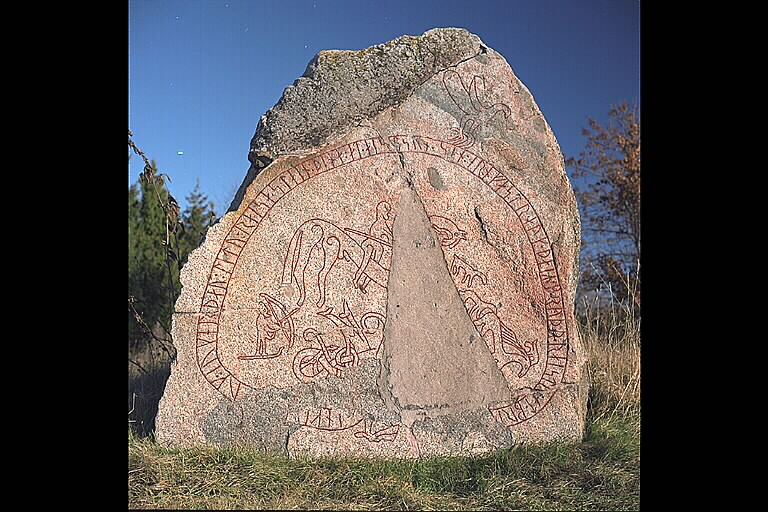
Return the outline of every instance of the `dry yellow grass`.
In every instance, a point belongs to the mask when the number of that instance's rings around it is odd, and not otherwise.
[[[606,415],[619,414],[637,419],[637,428],[639,429],[641,394],[641,333],[638,309],[631,304],[623,304],[611,299],[607,300],[596,299],[584,302],[580,315],[579,329],[582,341],[587,352],[588,369],[591,381],[590,400],[590,411],[594,419],[599,419]]]

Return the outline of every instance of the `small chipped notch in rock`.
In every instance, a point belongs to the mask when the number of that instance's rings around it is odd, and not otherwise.
[[[264,168],[271,164],[274,159],[268,156],[263,154],[259,154],[255,149],[251,149],[249,152],[248,158],[250,162],[260,169]]]

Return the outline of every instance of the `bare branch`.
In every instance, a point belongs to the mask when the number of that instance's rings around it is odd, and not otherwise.
[[[577,158],[568,158],[566,162],[575,177],[585,177],[585,183],[574,182],[582,216],[582,232],[586,234],[583,245],[584,281],[591,285],[609,284],[626,299],[628,293],[639,304],[638,286],[634,286],[634,280],[639,280],[639,266],[634,270],[634,263],[640,260],[641,233],[640,228],[640,133],[637,108],[623,104],[609,108],[608,121],[604,126],[590,119],[582,134],[587,138],[585,148]]]
[[[169,356],[173,358],[175,357],[175,348],[173,349],[174,353],[173,355],[166,345],[166,341],[172,343],[172,339],[168,340],[164,340],[158,337],[146,323],[140,313],[135,309],[134,305],[135,299],[129,296],[128,301],[129,307],[139,325],[152,339],[158,343],[164,352]]]
[[[173,308],[174,298],[176,296],[171,260],[178,260],[177,254],[178,250],[178,239],[175,253],[171,248],[171,235],[176,235],[176,228],[178,224],[179,206],[174,197],[168,192],[168,201],[164,201],[160,192],[159,186],[164,186],[163,178],[171,182],[170,177],[162,173],[155,176],[154,168],[146,156],[131,139],[132,135],[130,129],[128,143],[131,149],[142,158],[145,164],[144,171],[139,177],[152,186],[160,206],[165,214],[165,238],[162,242],[165,247],[165,258],[168,275],[168,294],[170,307]],[[129,304],[139,325],[156,341],[160,344],[161,348],[171,357],[171,353],[166,346],[165,341],[173,343],[172,339],[168,340],[160,340],[146,324],[134,307],[132,297],[129,297]],[[171,333],[165,324],[163,327],[166,333]]]
[[[129,363],[131,363],[135,365],[140,371],[146,375],[150,375],[148,371],[141,365],[137,362],[133,360],[129,357],[128,359]]]

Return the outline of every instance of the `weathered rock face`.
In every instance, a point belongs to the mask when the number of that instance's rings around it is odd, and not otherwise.
[[[166,445],[247,443],[294,455],[347,453],[409,457],[437,454],[478,453],[522,442],[581,437],[584,426],[587,386],[583,352],[573,318],[580,233],[578,212],[556,140],[530,94],[500,55],[483,45],[479,38],[461,29],[438,29],[357,52],[321,52],[260,122],[251,144],[251,167],[231,207],[182,269],[182,293],[176,304],[172,333],[179,352],[158,411],[156,438]]]

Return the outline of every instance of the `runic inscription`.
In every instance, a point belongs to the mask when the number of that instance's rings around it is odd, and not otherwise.
[[[172,446],[243,443],[296,456],[358,455],[407,457],[474,454],[521,443],[580,438],[584,433],[588,392],[585,356],[573,314],[581,229],[576,202],[556,139],[534,99],[500,55],[464,29],[435,29],[415,37],[407,36],[361,51],[320,52],[259,121],[249,145],[250,166],[227,212],[209,230],[180,273],[181,291],[175,305],[172,329],[179,353],[157,411],[157,442]]]
[[[295,384],[305,384],[328,378],[340,378],[367,359],[380,360],[387,316],[386,291],[392,256],[393,201],[389,198],[372,204],[368,211],[353,217],[335,216],[296,217],[288,235],[271,241],[280,257],[281,276],[271,282],[258,281],[252,322],[244,327],[245,348],[226,358],[221,332],[231,279],[250,240],[277,206],[291,191],[353,163],[407,154],[425,155],[485,185],[504,206],[525,234],[541,292],[544,316],[539,336],[518,336],[513,305],[499,301],[493,283],[499,272],[471,254],[480,241],[470,228],[470,220],[442,210],[430,211],[429,219],[467,313],[513,391],[524,385],[533,391],[528,394],[510,394],[509,403],[495,404],[488,413],[507,427],[525,422],[545,408],[563,377],[568,360],[569,341],[563,294],[551,244],[540,218],[530,201],[502,170],[469,149],[473,125],[467,120],[462,128],[467,137],[444,140],[412,134],[359,139],[303,160],[275,176],[247,205],[231,227],[213,261],[199,308],[196,339],[197,364],[204,378],[224,396],[235,402],[244,387],[258,389],[260,384],[241,375],[250,371],[259,376],[260,368],[276,368]],[[324,431],[353,431],[355,438],[375,443],[392,441],[398,436],[400,425],[377,424],[355,411],[335,412],[297,411],[292,417],[299,426]],[[506,105],[469,102],[477,107],[472,115],[507,117]],[[482,81],[476,79],[458,86],[471,100],[480,98]],[[226,361],[239,361],[239,370]]]

